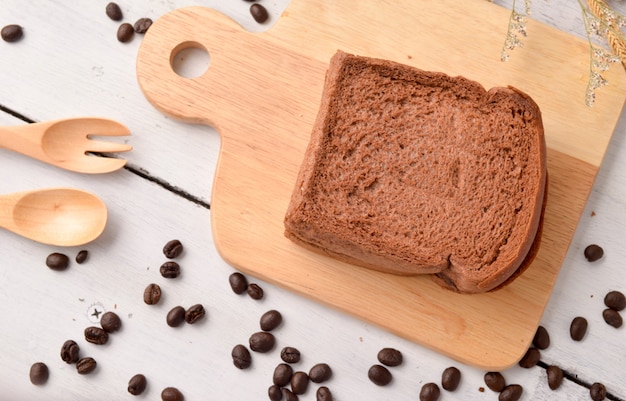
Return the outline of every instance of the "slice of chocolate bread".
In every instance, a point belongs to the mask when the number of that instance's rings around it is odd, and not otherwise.
[[[390,61],[363,57],[338,52],[331,60],[317,117],[285,218],[285,236],[310,249],[350,263],[393,274],[408,275],[437,273],[439,283],[459,292],[474,293],[492,290],[512,277],[529,253],[539,227],[546,184],[546,147],[540,110],[531,98],[515,88],[496,87],[487,91],[478,83],[465,78],[425,71]]]

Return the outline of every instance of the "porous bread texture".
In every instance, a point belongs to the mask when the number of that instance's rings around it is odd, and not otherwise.
[[[391,61],[351,55],[340,51],[331,58],[318,114],[284,221],[285,235],[298,244],[340,260],[388,273],[403,275],[437,274],[437,283],[461,293],[478,293],[492,290],[512,277],[529,253],[539,227],[546,183],[546,148],[540,109],[531,98],[515,88],[496,87],[487,91],[478,83],[463,77],[451,77],[442,73],[425,71]]]

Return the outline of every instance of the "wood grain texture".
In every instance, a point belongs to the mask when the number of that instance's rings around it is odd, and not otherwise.
[[[516,363],[528,346],[543,312],[623,104],[626,80],[615,72],[609,77],[614,86],[604,92],[595,109],[586,108],[583,101],[586,77],[582,74],[588,55],[584,42],[534,23],[534,39],[529,39],[525,51],[528,55],[503,64],[498,58],[508,14],[503,9],[479,2],[464,3],[450,2],[408,2],[383,8],[383,13],[357,1],[332,2],[294,1],[285,12],[278,24],[266,33],[250,34],[219,13],[203,8],[184,8],[165,15],[154,24],[139,50],[137,69],[139,83],[150,102],[162,112],[183,120],[213,125],[220,132],[222,143],[212,198],[212,221],[216,246],[226,261],[240,269],[347,312],[464,362],[488,369],[504,369]],[[364,270],[304,251],[283,238],[282,221],[318,105],[327,62],[337,49],[369,56],[391,59],[424,68],[473,78],[487,87],[511,84],[529,93],[542,108],[549,152],[550,190],[542,245],[535,264],[512,285],[495,293],[465,297],[436,287],[427,277],[402,278]],[[212,55],[208,72],[192,80],[175,75],[169,64],[173,54],[186,47],[203,47]]]

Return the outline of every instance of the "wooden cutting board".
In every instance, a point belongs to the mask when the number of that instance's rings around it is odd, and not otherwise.
[[[221,148],[212,197],[212,225],[215,243],[222,257],[237,269],[339,309],[468,364],[490,370],[502,370],[516,363],[527,349],[539,323],[626,97],[626,79],[619,65],[605,74],[611,85],[598,90],[596,106],[589,108],[583,104],[589,69],[588,43],[531,21],[524,48],[513,51],[509,63],[499,61],[510,12],[485,1],[427,0],[367,1],[357,0],[293,0],[276,25],[264,33],[249,33],[223,15],[207,8],[195,7],[174,10],[156,21],[145,36],[138,54],[137,69],[139,83],[149,101],[163,113],[182,120],[214,126],[221,135]],[[500,291],[478,295],[460,295],[441,289],[427,277],[396,277],[341,263],[304,250],[283,237],[283,218],[316,114],[329,59],[338,49],[361,55],[390,59],[421,68],[470,77],[487,87],[513,85],[530,94],[542,108],[547,139],[550,185],[541,250],[532,266],[511,285]],[[191,47],[207,49],[211,64],[202,76],[191,79],[178,76],[169,64],[178,51]]]

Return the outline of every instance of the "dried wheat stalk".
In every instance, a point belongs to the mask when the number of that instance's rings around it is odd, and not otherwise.
[[[622,64],[626,67],[626,43],[623,36],[619,30],[619,28],[614,18],[610,16],[611,14],[607,12],[609,10],[609,6],[602,0],[586,0],[589,9],[599,20],[604,21],[609,25],[606,39],[613,53],[621,59]]]

